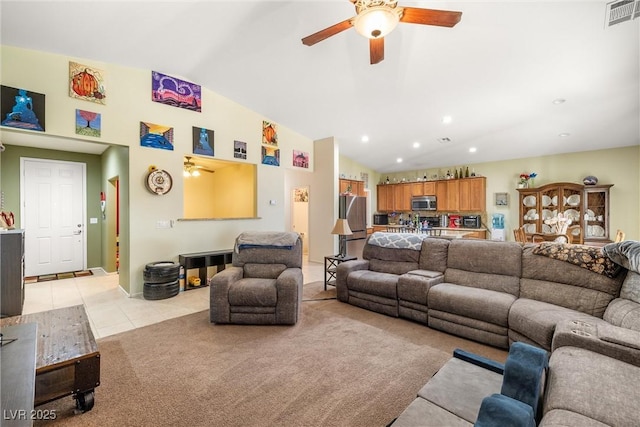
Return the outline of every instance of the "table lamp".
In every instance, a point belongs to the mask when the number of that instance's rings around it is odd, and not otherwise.
[[[339,253],[337,256],[344,258],[347,254],[346,253],[346,238],[345,236],[353,234],[349,226],[347,219],[339,218],[336,222],[331,234],[339,235]]]

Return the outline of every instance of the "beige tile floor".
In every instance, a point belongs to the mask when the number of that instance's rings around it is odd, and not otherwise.
[[[95,337],[100,338],[177,317],[209,309],[209,287],[182,292],[174,297],[162,300],[146,300],[141,296],[129,297],[119,288],[118,273],[108,274],[97,268],[92,276],[35,283],[25,285],[25,298],[23,314],[33,313],[80,304],[84,305]],[[322,263],[309,262],[305,255],[303,263],[303,274],[305,283],[324,280],[324,267]]]

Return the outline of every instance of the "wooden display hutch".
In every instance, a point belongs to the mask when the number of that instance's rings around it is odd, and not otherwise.
[[[527,235],[535,233],[551,233],[551,225],[545,224],[545,220],[553,218],[562,213],[572,220],[571,226],[580,224],[579,243],[594,245],[600,245],[610,242],[609,225],[609,190],[612,185],[593,185],[587,186],[574,183],[562,182],[560,183],[552,183],[536,188],[530,188],[518,189],[519,195],[519,225],[524,228]]]

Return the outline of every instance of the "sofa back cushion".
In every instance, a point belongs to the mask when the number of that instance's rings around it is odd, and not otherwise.
[[[500,242],[484,240],[475,240],[458,239],[450,241],[448,248],[447,267],[444,273],[444,282],[507,293],[517,297],[519,293],[519,288],[521,271],[522,249],[521,245],[515,242]]]
[[[421,251],[417,250],[402,248],[395,248],[383,247],[369,244],[370,235],[363,249],[363,259],[369,260],[369,270],[377,272],[396,274],[401,275],[409,271],[418,269],[418,263]]]
[[[233,266],[242,267],[247,263],[270,264],[283,264],[287,267],[302,268],[302,240],[298,238],[293,248],[284,248],[269,246],[243,248],[233,253],[232,258],[232,262]]]
[[[451,240],[433,237],[423,240],[419,262],[421,270],[435,271],[443,273],[447,267],[448,247]]]
[[[283,264],[271,264],[249,263],[245,263],[243,267],[244,271],[243,278],[256,278],[273,279],[277,279],[283,271],[287,270],[287,266]]]
[[[520,287],[520,297],[532,299],[549,303],[586,313],[601,318],[610,302],[619,295],[622,283],[626,275],[626,271],[623,271],[615,277],[610,278],[605,275],[596,273],[568,262],[534,254],[535,245],[528,244],[523,248],[522,257],[522,277]]]

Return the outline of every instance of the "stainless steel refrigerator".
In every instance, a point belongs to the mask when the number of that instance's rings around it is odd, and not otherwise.
[[[339,196],[339,218],[347,219],[350,228],[353,234],[345,237],[346,243],[347,255],[353,256],[362,257],[362,251],[367,234],[366,226],[367,222],[366,201],[366,197],[356,196]]]

